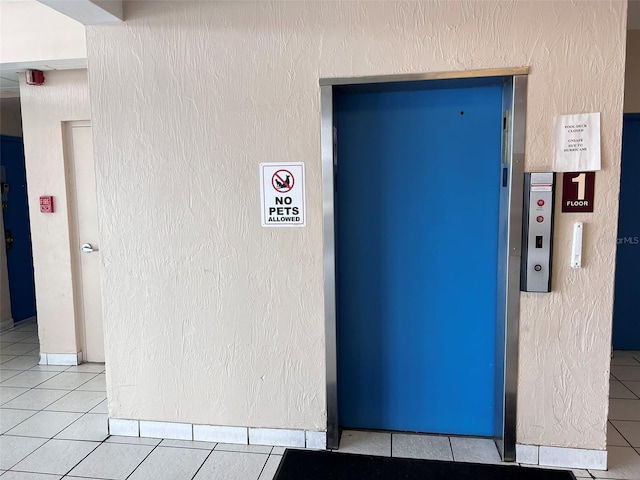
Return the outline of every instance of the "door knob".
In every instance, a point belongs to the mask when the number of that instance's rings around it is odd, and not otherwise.
[[[11,230],[5,230],[5,248],[7,251],[11,249],[15,240],[11,233]]]
[[[90,243],[86,243],[81,246],[81,251],[84,253],[90,253],[98,250],[93,247]]]

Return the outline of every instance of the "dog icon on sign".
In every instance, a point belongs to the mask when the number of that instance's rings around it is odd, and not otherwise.
[[[272,177],[272,185],[275,190],[280,193],[286,193],[292,190],[295,182],[293,175],[287,170],[282,169],[275,172]]]

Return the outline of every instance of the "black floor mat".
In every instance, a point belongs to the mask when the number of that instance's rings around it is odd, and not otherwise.
[[[515,465],[496,465],[396,458],[338,453],[326,451],[288,450],[285,453],[273,480],[575,480],[573,473],[568,471],[523,467]]]

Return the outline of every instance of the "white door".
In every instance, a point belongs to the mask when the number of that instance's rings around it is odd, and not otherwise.
[[[91,126],[89,122],[68,122],[66,126],[68,196],[71,239],[73,255],[75,300],[76,306],[78,339],[82,344],[84,361],[93,362],[104,362],[104,341],[99,270],[100,248],[98,238],[96,193]]]

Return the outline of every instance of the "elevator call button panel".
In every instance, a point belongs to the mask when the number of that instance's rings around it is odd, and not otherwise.
[[[522,258],[521,275],[521,290],[529,292],[551,292],[551,274],[554,200],[555,188],[555,174],[550,172],[543,173],[525,173]]]

